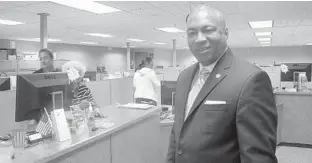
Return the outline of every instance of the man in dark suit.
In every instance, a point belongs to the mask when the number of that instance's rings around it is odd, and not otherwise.
[[[167,159],[167,163],[277,163],[277,159],[275,155],[276,145],[277,117],[276,106],[269,77],[265,72],[250,63],[235,57],[227,46],[228,33],[222,13],[215,9],[205,6],[199,6],[193,10],[187,19],[187,29],[188,43],[191,51],[199,62],[189,67],[180,74],[177,82],[175,104],[175,120],[170,138],[170,144]]]

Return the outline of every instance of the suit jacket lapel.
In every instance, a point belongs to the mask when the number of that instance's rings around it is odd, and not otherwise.
[[[179,86],[178,84],[175,91],[179,93],[176,93],[175,101],[176,99],[175,106],[175,110],[178,110],[176,109],[182,110],[175,113],[176,114],[183,114],[175,117],[179,118],[174,121],[178,121],[181,123],[174,123],[177,124],[182,124],[177,128],[181,129],[183,123],[184,123],[185,112],[187,99],[188,99],[188,95],[191,88],[192,82],[197,70],[199,66],[198,62],[188,69],[186,70],[185,75],[181,75],[181,79],[179,79]]]
[[[227,51],[220,59],[206,81],[201,90],[197,96],[191,108],[187,118],[186,121],[188,120],[188,119],[191,115],[198,107],[201,103],[207,96],[227,75],[228,69],[230,68],[233,56],[230,50],[227,50]]]

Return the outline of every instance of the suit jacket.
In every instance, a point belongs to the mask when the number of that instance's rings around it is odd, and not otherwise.
[[[170,138],[170,143],[167,158],[167,163],[277,163],[277,159],[275,155],[276,145],[277,117],[277,111],[270,79],[266,72],[250,63],[233,56],[229,48],[218,62],[206,81],[200,92],[195,100],[186,120],[184,122],[186,104],[192,81],[199,67],[198,63],[181,72],[178,79],[176,88],[175,109],[175,122],[173,126]]]

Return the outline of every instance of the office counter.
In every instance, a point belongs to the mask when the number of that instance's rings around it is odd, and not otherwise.
[[[109,79],[101,81],[92,81],[87,83],[87,85],[90,89],[92,93],[95,100],[100,107],[105,107],[110,105],[114,105],[117,103],[123,104],[133,102],[133,88],[132,77],[127,78]],[[0,135],[4,134],[15,128],[19,127],[25,123],[16,123],[14,119],[15,119],[15,113],[16,91],[10,90],[8,91],[0,91],[0,106],[1,110],[0,119],[0,124],[6,124],[0,126]]]
[[[282,128],[281,141],[287,143],[312,144],[312,126],[311,128],[312,120],[312,92],[275,92],[275,98],[277,103],[284,103],[283,110],[283,116],[282,123],[283,127]]]
[[[275,95],[282,95],[297,96],[312,96],[312,92],[275,92]]]
[[[83,163],[90,162],[95,163],[99,162],[112,163],[124,163],[128,162],[143,163],[159,163],[160,154],[160,150],[158,147],[160,129],[159,118],[160,108],[158,107],[152,108],[148,110],[142,110],[121,108],[117,108],[114,106],[109,106],[101,109],[101,111],[104,115],[108,116],[107,121],[115,123],[114,126],[106,130],[100,129],[94,132],[87,131],[80,135],[73,135],[71,140],[68,140],[63,142],[47,141],[35,146],[21,150],[22,151],[16,153],[15,159],[11,160],[9,154],[13,147],[0,147],[0,162],[2,161],[10,163],[30,163],[34,162],[43,163]]]
[[[6,134],[6,132],[8,132],[13,129],[18,128],[24,123],[16,123],[14,119],[15,119],[15,107],[16,95],[16,91],[13,91],[9,90],[7,91],[0,91],[0,106],[1,110],[0,119],[0,135]]]
[[[165,121],[161,121],[160,124],[160,143],[161,157],[163,160],[163,162],[165,162],[168,151],[169,145],[169,140],[173,124],[173,122]]]

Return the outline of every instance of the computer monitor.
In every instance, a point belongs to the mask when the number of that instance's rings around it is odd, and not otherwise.
[[[161,86],[161,104],[164,105],[174,105],[174,100],[176,89],[176,81],[163,81],[163,84]]]
[[[10,78],[8,77],[0,77],[0,91],[3,91],[10,90]]]
[[[98,72],[94,71],[86,71],[85,76],[84,74],[84,78],[87,78],[91,81],[96,81],[96,73]]]
[[[16,100],[15,121],[18,122],[33,119],[39,120],[40,110],[47,107],[48,112],[52,111],[52,97],[51,93],[54,92],[62,91],[63,93],[64,109],[71,104],[71,98],[68,93],[71,92],[68,87],[69,81],[67,73],[54,72],[55,73],[51,73],[29,74],[17,75],[16,96]]]

